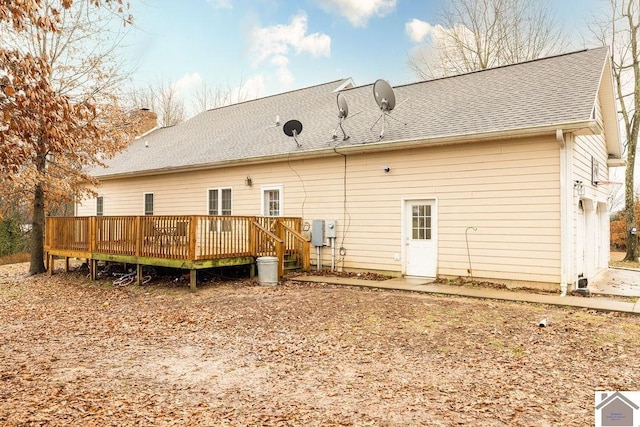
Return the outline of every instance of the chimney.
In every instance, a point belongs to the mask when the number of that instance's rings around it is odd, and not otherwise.
[[[147,108],[141,108],[141,109],[132,111],[130,114],[133,123],[132,126],[134,133],[135,137],[138,137],[144,134],[157,127],[157,114]]]

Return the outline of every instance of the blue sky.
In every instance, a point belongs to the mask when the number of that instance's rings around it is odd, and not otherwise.
[[[132,10],[136,24],[127,41],[126,62],[135,69],[132,79],[136,87],[143,87],[160,80],[168,84],[175,84],[183,95],[188,108],[194,87],[205,81],[209,87],[220,85],[230,89],[244,83],[248,97],[263,96],[352,76],[357,85],[369,84],[380,77],[395,85],[416,81],[407,64],[408,55],[417,45],[406,25],[415,19],[433,25],[447,0],[302,0],[298,1],[272,0],[131,0]],[[571,38],[573,50],[585,47],[586,22],[592,14],[596,14],[607,4],[600,0],[552,0],[548,3]]]

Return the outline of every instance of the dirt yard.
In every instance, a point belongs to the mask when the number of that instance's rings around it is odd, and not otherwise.
[[[394,426],[398,425],[577,426],[593,425],[595,390],[640,390],[640,317],[513,303],[287,282],[279,287],[261,287],[250,281],[213,282],[192,293],[186,284],[153,283],[139,287],[112,287],[108,281],[91,283],[80,273],[24,278],[25,264],[0,266],[0,426],[100,426],[323,425]],[[537,326],[544,317],[550,322],[548,327]]]

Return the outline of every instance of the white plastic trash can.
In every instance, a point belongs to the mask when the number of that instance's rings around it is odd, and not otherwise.
[[[258,278],[260,285],[274,286],[278,284],[278,258],[269,256],[257,257]]]

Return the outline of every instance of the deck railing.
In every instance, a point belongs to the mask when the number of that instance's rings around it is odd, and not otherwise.
[[[83,253],[95,253],[143,257],[176,259],[193,261],[234,257],[271,255],[278,257],[282,268],[285,253],[294,255],[300,262],[300,266],[308,268],[309,256],[308,242],[300,235],[302,218],[281,217],[226,216],[107,216],[85,217],[50,217],[46,219],[45,250],[69,252],[70,256],[79,256]]]

